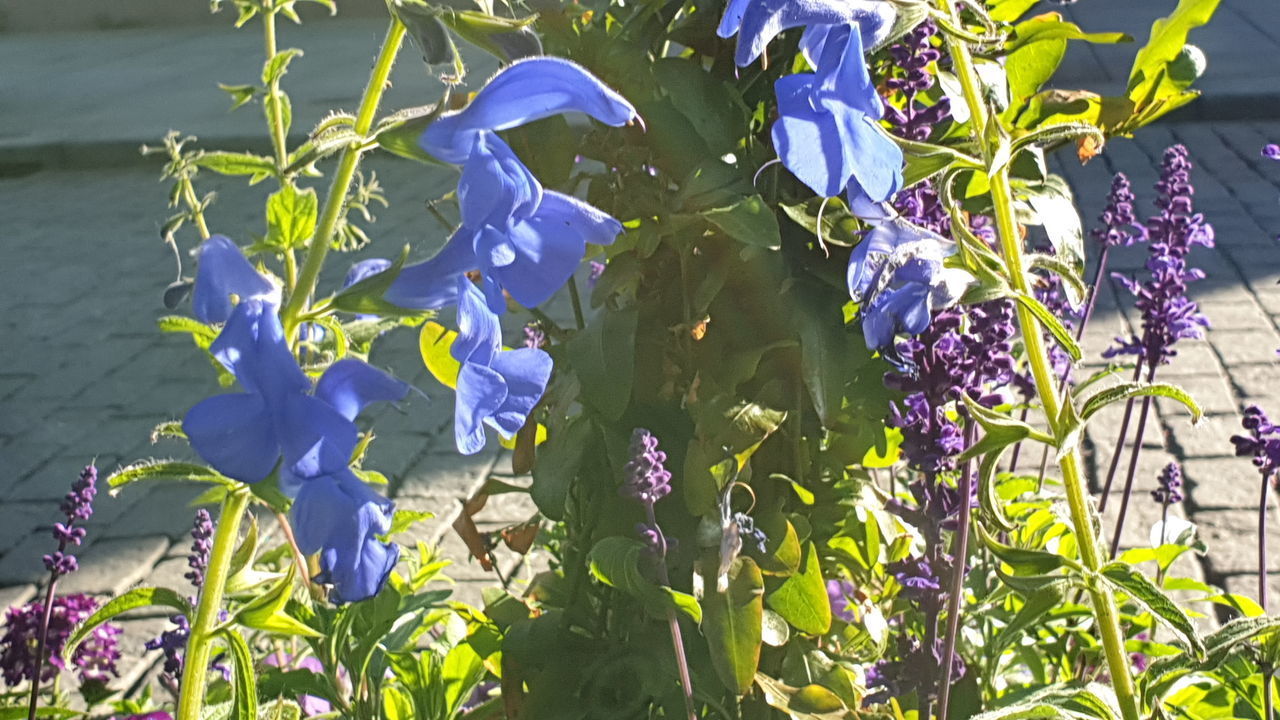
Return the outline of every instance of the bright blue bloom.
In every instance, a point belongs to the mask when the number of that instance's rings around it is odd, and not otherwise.
[[[333,585],[330,599],[337,603],[356,602],[376,595],[386,581],[399,556],[399,545],[380,541],[377,536],[390,531],[394,503],[375,492],[348,469],[344,468],[338,472],[309,479],[302,485],[291,511],[300,549],[307,554],[318,552],[321,571],[315,580]]]
[[[509,439],[524,425],[529,414],[542,396],[552,371],[552,360],[546,352],[533,348],[502,350],[498,317],[488,309],[481,291],[465,277],[459,277],[458,332],[450,352],[461,364],[456,386],[455,437],[458,450],[464,454],[474,454],[483,448],[485,443],[484,424],[492,427]]]
[[[461,165],[467,160],[481,132],[506,130],[540,119],[569,112],[582,112],[607,125],[617,127],[639,120],[635,108],[620,95],[608,87],[582,67],[563,59],[551,57],[538,57],[516,62],[499,71],[464,109],[444,114],[427,128],[420,141],[422,148],[442,161]]]
[[[801,26],[832,26],[855,25],[861,27],[862,41],[866,46],[882,41],[891,28],[896,13],[891,3],[884,0],[730,0],[716,33],[724,39],[738,34],[735,61],[741,68],[751,64],[763,53],[766,45],[782,31]]]
[[[464,166],[458,188],[462,224],[439,253],[428,261],[404,268],[384,297],[390,302],[406,308],[437,309],[456,300],[457,278],[466,272],[479,269],[489,308],[496,313],[505,312],[504,290],[524,307],[535,307],[547,301],[568,280],[584,257],[587,244],[610,245],[622,230],[621,222],[570,195],[544,189],[501,137],[488,131],[474,134],[474,146]]]
[[[955,252],[955,244],[898,218],[877,224],[852,252],[847,273],[847,281],[851,299],[861,304],[864,335],[868,346],[877,349],[889,346],[899,331],[914,335],[924,331],[930,324],[932,311],[954,304],[972,279],[964,270],[944,267],[944,259]]]
[[[798,73],[780,78],[775,84],[779,116],[772,129],[773,144],[783,165],[820,196],[831,197],[847,190],[850,205],[856,212],[869,209],[875,204],[888,201],[902,186],[903,153],[877,122],[883,115],[883,106],[865,64],[861,34],[851,25],[831,29],[821,46],[822,50],[816,73]]]
[[[213,235],[200,246],[197,275],[193,296],[193,310],[198,319],[206,323],[222,323],[227,321],[231,314],[233,306],[230,296],[235,295],[241,300],[260,300],[272,305],[280,305],[281,289],[255,270],[241,251],[229,238],[221,235]]]
[[[352,264],[345,277],[342,285],[344,289],[372,276],[382,272],[389,268],[393,264],[390,260],[383,258],[370,258]]]

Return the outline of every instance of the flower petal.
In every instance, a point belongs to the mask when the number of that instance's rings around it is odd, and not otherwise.
[[[834,197],[843,190],[853,171],[848,167],[839,127],[832,113],[816,111],[811,103],[811,95],[815,80],[812,74],[800,73],[781,77],[775,84],[779,116],[771,130],[775,150],[784,166],[815,193],[823,197]]]
[[[475,134],[475,141],[461,173],[457,191],[462,225],[477,230],[487,225],[504,231],[515,219],[529,215],[541,202],[543,189],[540,183],[500,137],[491,132],[483,131]]]
[[[497,315],[491,310],[481,290],[467,278],[463,277],[458,280],[458,295],[459,299],[457,312],[459,331],[450,350],[453,357],[460,362],[488,366],[501,347],[501,329]]]
[[[251,483],[260,481],[270,475],[280,457],[280,446],[270,414],[262,396],[250,393],[216,395],[203,400],[188,411],[183,421],[183,429],[193,449],[213,468],[227,477],[243,482]]]
[[[750,65],[763,53],[766,45],[781,32],[798,26],[866,24],[875,38],[887,32],[894,16],[891,4],[882,0],[751,0],[742,12],[735,62],[740,68]]]
[[[227,321],[232,311],[231,295],[236,295],[240,300],[257,299],[275,305],[280,304],[281,290],[274,283],[256,271],[237,245],[224,235],[213,235],[200,246],[197,275],[193,295],[193,310],[196,317],[204,323],[221,323]]]
[[[303,394],[293,394],[284,398],[276,414],[277,431],[284,456],[284,462],[289,471],[299,478],[307,479],[347,469],[358,440],[357,427],[339,411],[319,398]]]
[[[400,307],[414,309],[438,309],[456,301],[457,278],[463,273],[478,269],[479,265],[473,249],[473,231],[462,229],[452,235],[441,250],[429,260],[405,267],[392,283],[383,297],[387,301]]]
[[[404,398],[409,388],[408,384],[360,360],[347,358],[334,362],[323,374],[316,385],[315,396],[333,407],[346,419],[353,420],[367,404],[380,401],[395,402]]]
[[[245,300],[236,306],[221,332],[208,349],[218,361],[234,374],[244,389],[250,392],[263,394],[269,403],[285,394],[304,391],[310,388],[310,381],[298,365],[284,338],[284,331],[274,305],[257,300]]]
[[[551,356],[539,349],[529,348],[521,348],[513,350],[501,352],[493,359],[492,368],[505,380],[507,397],[490,420],[490,424],[507,438],[512,437],[525,423],[529,414],[543,395],[553,367]]]
[[[305,553],[319,552],[321,571],[316,580],[334,585],[331,599],[338,603],[355,602],[376,595],[385,582],[398,556],[398,546],[378,541],[377,534],[389,531],[393,505],[348,471],[309,480],[301,489],[291,511],[299,547]]]
[[[485,446],[484,422],[492,417],[507,399],[506,383],[500,374],[487,366],[464,362],[459,373],[456,389],[455,424],[455,437],[457,448],[461,454],[470,455],[479,452]]]
[[[622,229],[621,223],[586,203],[564,194],[548,191],[536,213],[525,221],[512,227],[510,236],[516,255],[515,261],[504,267],[491,269],[490,273],[517,302],[526,307],[537,307],[551,298],[569,279],[582,261],[587,243],[611,244]]]
[[[392,265],[392,261],[384,258],[371,258],[352,264],[343,281],[342,287],[347,288],[367,278],[385,271]]]
[[[622,126],[638,117],[635,108],[625,99],[579,65],[559,58],[544,56],[517,61],[497,73],[464,109],[443,115],[427,128],[419,142],[424,150],[443,161],[458,164],[466,160],[473,146],[476,134],[483,130],[501,131],[554,115],[580,111],[607,125]]]

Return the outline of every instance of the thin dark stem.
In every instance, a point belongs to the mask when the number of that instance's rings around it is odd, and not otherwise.
[[[1272,692],[1272,670],[1269,665],[1264,665],[1262,675],[1262,688],[1264,703],[1264,713],[1263,720],[1273,720],[1274,714],[1274,710]]]
[[[693,686],[678,620],[674,609],[668,608],[666,614],[684,697],[685,706],[689,720],[698,720],[693,698]],[[658,574],[660,582],[665,586],[670,586],[670,579],[666,564],[666,542],[665,538],[659,529],[658,534],[660,549],[660,560],[658,564]],[[653,503],[645,503],[647,519],[651,527],[658,528]]]
[[[1082,338],[1086,327],[1093,313],[1106,265],[1110,248],[1108,245],[1104,245],[1099,257],[1099,261],[1095,271],[1092,283],[1089,290],[1087,300],[1075,335],[1077,342]]]
[[[34,666],[34,674],[31,680],[31,689],[29,703],[28,720],[35,720],[37,716],[38,704],[38,696],[44,665],[46,660],[45,655],[47,647],[48,631],[51,620],[53,601],[55,596],[58,574],[55,570],[50,573],[50,578],[46,592],[41,625],[37,643],[37,649]],[[60,550],[65,549],[65,542],[60,542]]]
[[[959,489],[961,503],[958,518],[958,524],[952,551],[953,563],[947,614],[947,632],[944,643],[942,680],[939,690],[938,718],[944,720],[948,717],[950,691],[953,681],[954,664],[953,659],[958,637],[965,573],[970,525],[970,510],[973,478],[972,461],[967,461],[963,469]],[[966,447],[972,447],[976,432],[972,426],[966,429]]]
[[[583,310],[576,282],[576,278],[570,277],[568,283],[569,292],[576,325],[579,330],[585,329],[585,322]]]
[[[1167,498],[1162,504],[1161,528],[1160,545],[1163,546],[1167,540],[1167,523],[1169,504]]]
[[[1011,456],[1009,471],[1012,474],[1016,472],[1021,452],[1022,442],[1021,440],[1014,445]],[[1030,407],[1028,403],[1028,406],[1022,409],[1019,418],[1020,422],[1025,423],[1029,413]]]
[[[1258,597],[1259,603],[1265,615],[1268,608],[1268,592],[1267,573],[1268,563],[1266,538],[1268,509],[1268,497],[1270,480],[1269,476],[1264,476],[1261,486],[1261,495],[1259,505],[1259,530],[1258,553],[1259,562],[1258,577]]]
[[[1098,509],[1100,513],[1105,511],[1112,485],[1126,442],[1130,422],[1136,398],[1130,398],[1126,403],[1125,410],[1108,471],[1107,478],[1103,487]],[[1133,382],[1140,379],[1143,365],[1140,360],[1135,367]]]
[[[1043,488],[1044,480],[1046,475],[1048,463],[1050,446],[1045,444],[1042,449],[1042,454],[1039,465],[1037,479],[1037,489]]]
[[[1110,550],[1112,559],[1117,554],[1124,525],[1143,441],[1145,430],[1153,398],[1147,395],[1143,400],[1126,479],[1116,522]],[[1149,383],[1154,372],[1147,377]]]

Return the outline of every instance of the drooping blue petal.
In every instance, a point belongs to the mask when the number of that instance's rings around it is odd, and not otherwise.
[[[199,251],[198,267],[193,296],[193,309],[196,317],[204,323],[225,323],[231,314],[233,305],[230,296],[235,295],[241,300],[258,299],[277,306],[280,301],[280,288],[255,270],[237,245],[227,237],[215,234],[202,244]]]
[[[821,197],[834,197],[843,191],[853,171],[848,167],[839,125],[831,112],[815,110],[811,100],[814,78],[812,74],[799,73],[781,77],[775,84],[779,116],[773,125],[771,133],[775,150],[784,166],[802,182]]]
[[[551,374],[553,363],[551,357],[541,349],[531,348],[521,348],[499,353],[494,359],[492,369],[502,376],[506,386],[506,397],[493,414],[490,424],[505,437],[510,438],[524,425],[530,412],[542,397]]]
[[[493,358],[501,350],[501,330],[498,318],[489,307],[482,292],[468,279],[463,277],[458,280],[458,295],[459,299],[457,312],[459,332],[451,347],[451,354],[459,363],[489,366]]]
[[[736,34],[741,27],[743,15],[752,0],[729,0],[724,13],[716,31],[718,36],[722,38],[729,38]]]
[[[865,340],[869,348],[878,349],[890,345],[897,330],[901,329],[910,334],[917,334],[927,329],[930,321],[929,286],[921,283],[909,283],[901,287],[891,289],[874,298],[870,307],[865,312],[862,320]]]
[[[390,260],[383,258],[372,258],[353,263],[344,279],[342,287],[347,288],[367,278],[382,272],[389,268],[393,264]]]
[[[422,148],[442,161],[461,165],[467,158],[478,132],[510,129],[539,119],[568,112],[582,112],[609,126],[622,126],[638,118],[634,106],[582,67],[563,59],[543,56],[518,61],[499,71],[463,110],[444,114],[427,128],[420,141]]]
[[[358,440],[358,430],[352,422],[330,404],[312,395],[297,393],[286,396],[279,401],[278,407],[273,408],[285,464],[293,474],[303,478],[310,478],[338,471],[348,466]]]
[[[735,59],[737,66],[744,67],[751,64],[763,53],[766,46],[772,39],[785,30],[799,26],[865,24],[873,38],[878,38],[882,32],[887,32],[894,16],[892,5],[884,0],[750,0],[744,4],[731,4],[729,10],[741,13]],[[726,29],[734,24],[727,17],[721,21],[721,29]]]
[[[490,367],[464,361],[457,380],[455,407],[455,437],[457,448],[464,456],[478,453],[485,446],[484,422],[494,415],[507,399],[507,386],[502,376]]]
[[[851,298],[856,302],[861,302],[872,285],[875,276],[888,256],[901,241],[901,237],[896,231],[896,226],[888,224],[880,224],[870,230],[852,252],[847,269],[847,285]]]
[[[869,13],[860,17],[856,23],[863,48],[869,48],[878,44],[886,38],[891,30],[897,13],[890,2],[873,2]],[[822,55],[824,45],[830,32],[841,25],[808,25],[800,38],[800,50],[811,67],[819,67],[818,60]]]
[[[463,167],[457,190],[462,226],[479,230],[487,225],[504,231],[511,223],[532,213],[541,201],[544,188],[502,139],[492,132],[483,131],[476,134],[473,146]]]
[[[245,390],[252,393],[259,393],[270,398],[293,392],[300,392],[310,388],[310,382],[297,363],[286,342],[283,329],[274,305],[257,300],[245,300],[236,306],[221,332],[208,348],[214,357],[234,375]]]
[[[376,595],[385,582],[398,557],[398,547],[378,540],[377,535],[390,530],[393,505],[348,471],[311,479],[302,485],[291,511],[299,548],[306,554],[319,552],[321,570],[316,580],[333,585],[331,599],[337,603],[356,602]]]
[[[344,358],[333,363],[324,373],[316,384],[315,396],[332,406],[346,419],[353,420],[365,406],[374,402],[396,402],[404,398],[409,389],[409,385],[362,361],[350,358]]]
[[[276,465],[280,455],[279,442],[270,411],[261,395],[250,393],[216,395],[203,400],[188,411],[183,421],[183,429],[193,449],[213,468],[227,477],[246,483],[258,482],[267,477]]]
[[[834,104],[845,105],[875,119],[883,117],[883,104],[872,80],[865,60],[861,36],[853,26],[835,26],[830,29],[815,75],[814,104],[829,107]]]
[[[461,229],[449,238],[441,250],[429,260],[405,267],[391,284],[384,296],[385,300],[400,307],[412,309],[439,309],[457,300],[458,277],[464,273],[480,268],[473,247],[473,231]]]
[[[610,245],[622,230],[621,223],[597,209],[573,197],[552,191],[547,191],[539,208],[533,216],[511,228],[510,236],[515,252],[515,260],[504,267],[491,269],[490,273],[517,302],[526,307],[535,307],[547,301],[572,275],[583,259],[587,243]]]
[[[875,121],[866,116],[855,117],[849,114],[841,116],[846,129],[846,150],[852,172],[846,185],[845,191],[851,208],[858,208],[864,204],[883,203],[892,198],[902,187],[904,158],[902,150]]]

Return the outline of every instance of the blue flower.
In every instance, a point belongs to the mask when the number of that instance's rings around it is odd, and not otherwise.
[[[506,130],[540,119],[569,112],[582,112],[609,126],[619,127],[640,120],[635,108],[624,98],[580,66],[563,59],[551,57],[537,57],[515,62],[497,73],[464,109],[444,114],[427,128],[420,141],[421,148],[442,161],[460,165],[468,159],[480,132]]]
[[[291,511],[299,547],[305,554],[319,553],[320,572],[315,579],[333,586],[330,599],[337,603],[357,602],[376,595],[386,581],[399,556],[399,547],[393,543],[383,542],[377,537],[390,531],[393,509],[393,503],[375,492],[348,469],[344,468],[337,472],[309,479],[302,485]]]
[[[229,238],[221,235],[213,235],[200,246],[197,275],[193,296],[193,310],[198,319],[206,323],[224,323],[230,317],[233,307],[231,296],[235,296],[240,300],[259,300],[272,305],[280,305],[281,289],[255,270],[241,251]]]
[[[856,24],[861,30],[863,44],[871,45],[883,40],[891,28],[896,14],[892,4],[883,0],[730,0],[716,33],[724,39],[738,34],[735,61],[741,68],[751,64],[763,53],[766,45],[776,36],[787,29],[802,26],[818,27]]]
[[[477,269],[483,278],[483,290],[491,311],[501,314],[507,308],[503,290],[524,307],[535,307],[547,301],[570,277],[584,257],[587,244],[609,245],[623,229],[618,220],[571,196],[544,189],[504,141],[494,133],[483,131],[473,134],[474,143],[463,169],[458,188],[462,224],[437,255],[425,262],[406,267],[394,281],[385,296],[388,301],[406,308],[435,309],[456,301],[457,277]]]
[[[955,252],[955,244],[897,218],[882,222],[872,229],[852,253],[847,272],[847,282],[851,298],[862,305],[864,335],[868,346],[875,349],[888,347],[899,330],[914,335],[922,332],[930,325],[932,311],[956,303],[971,279],[966,271],[944,266],[945,257]]]
[[[456,385],[455,437],[458,450],[465,455],[479,452],[485,445],[484,425],[492,427],[509,439],[524,425],[529,414],[542,396],[552,369],[552,360],[546,352],[533,348],[502,350],[498,317],[489,310],[479,289],[463,276],[458,281],[459,306],[458,311],[459,333],[451,348],[451,354],[461,365]]]
[[[876,216],[882,214],[873,207],[890,199],[902,186],[903,153],[878,123],[883,114],[883,106],[864,62],[862,36],[855,25],[830,28],[821,44],[816,73],[799,73],[779,78],[775,84],[779,117],[771,129],[774,146],[783,165],[818,195],[831,198],[846,190],[850,205],[857,214]]]

